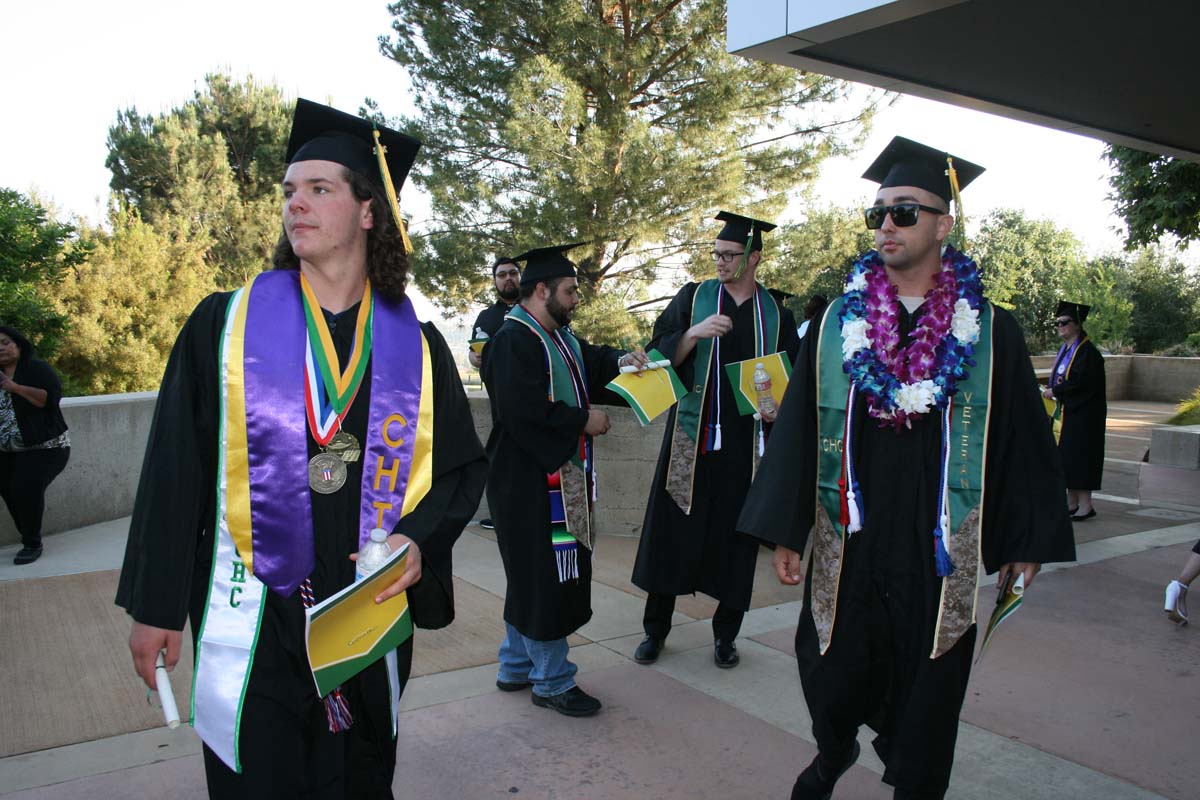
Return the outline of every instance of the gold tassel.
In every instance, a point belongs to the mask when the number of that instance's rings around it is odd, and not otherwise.
[[[412,254],[413,248],[411,241],[408,236],[405,223],[401,215],[397,196],[385,158],[386,148],[380,141],[380,134],[377,128],[372,130],[375,142],[375,150],[385,191],[387,195],[392,213],[398,226],[406,254]]]
[[[740,279],[743,274],[748,262],[748,257],[750,253],[754,232],[753,223],[744,248],[743,254],[740,259],[739,266],[732,280],[736,281]]]
[[[959,251],[966,251],[968,247],[966,236],[966,221],[964,213],[957,174],[953,164],[953,158],[948,156],[947,161],[948,168],[946,172],[949,180],[953,200],[955,205],[956,217],[955,227],[958,232]]]

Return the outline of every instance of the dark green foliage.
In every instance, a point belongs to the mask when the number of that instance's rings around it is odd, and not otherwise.
[[[425,142],[415,179],[431,194],[433,217],[413,273],[419,288],[446,306],[460,310],[490,295],[487,266],[494,255],[567,240],[590,243],[574,252],[585,293],[619,292],[629,306],[646,300],[658,264],[680,265],[707,253],[714,228],[709,218],[722,207],[766,219],[783,210],[788,192],[812,182],[823,159],[858,144],[874,105],[850,102],[848,83],[727,55],[723,1],[717,0],[613,2],[590,0],[498,0],[486,3],[446,0],[400,0],[388,7],[394,16],[392,36],[380,38],[381,50],[411,73],[419,115],[399,125]],[[631,324],[614,321],[610,339]]]
[[[52,298],[53,287],[62,281],[67,272],[87,260],[89,247],[79,242],[75,225],[54,221],[45,207],[14,190],[0,188],[0,323],[19,329],[34,345],[42,357],[51,357],[58,348],[69,326],[68,318],[54,309]]]
[[[1113,191],[1108,198],[1114,202],[1116,213],[1124,219],[1128,229],[1126,242],[1129,249],[1156,243],[1165,235],[1171,235],[1183,242],[1200,240],[1200,164],[1145,152],[1117,145],[1109,145],[1104,156],[1113,168],[1109,181]]]
[[[192,99],[164,114],[143,117],[134,107],[120,112],[109,133],[107,165],[113,175],[110,186],[118,200],[154,227],[169,218],[185,226],[188,238],[206,240],[205,260],[216,269],[220,286],[235,287],[266,267],[280,231],[280,197],[278,187],[285,167],[284,156],[294,102],[285,100],[277,86],[255,82],[252,77],[240,82],[225,74],[209,74]]]

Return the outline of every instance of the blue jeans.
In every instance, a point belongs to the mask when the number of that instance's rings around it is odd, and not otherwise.
[[[506,622],[506,636],[499,649],[498,681],[509,683],[532,682],[532,692],[543,697],[549,697],[564,693],[575,686],[574,676],[579,668],[567,659],[569,647],[566,638],[549,641],[540,641],[528,638]]]

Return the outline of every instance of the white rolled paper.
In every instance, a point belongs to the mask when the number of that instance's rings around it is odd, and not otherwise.
[[[157,657],[155,674],[157,691],[160,697],[166,726],[171,729],[177,728],[180,724],[179,714],[173,693],[168,672],[165,665],[164,651],[160,651]]]
[[[671,366],[671,362],[667,360],[650,361],[645,368],[646,370],[664,368]],[[620,374],[626,374],[644,370],[635,365],[620,366]]]

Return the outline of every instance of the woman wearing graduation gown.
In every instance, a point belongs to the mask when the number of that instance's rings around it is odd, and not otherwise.
[[[138,673],[152,687],[154,654],[165,648],[168,668],[179,658],[179,632],[190,618],[199,664],[207,641],[201,632],[221,604],[236,608],[261,590],[260,615],[240,704],[229,674],[218,674],[213,704],[195,697],[197,730],[232,698],[237,711],[231,740],[205,738],[204,759],[210,797],[390,797],[396,755],[388,672],[382,659],[342,684],[339,693],[350,715],[335,726],[329,702],[317,697],[305,647],[305,609],[354,582],[353,556],[362,541],[364,471],[375,466],[373,458],[344,458],[344,485],[316,487],[305,462],[322,452],[305,417],[304,321],[289,329],[281,315],[264,315],[264,327],[245,325],[247,413],[276,415],[264,430],[268,447],[292,430],[308,440],[299,452],[278,455],[250,445],[250,463],[273,471],[269,483],[258,483],[254,514],[281,484],[301,486],[310,518],[295,526],[310,543],[287,548],[306,565],[301,588],[281,592],[271,585],[258,516],[253,517],[254,565],[235,564],[227,603],[209,589],[219,580],[220,545],[233,525],[217,506],[228,489],[218,467],[232,450],[220,440],[229,425],[221,341],[238,325],[227,291],[204,299],[188,319],[173,348],[158,397],[116,600],[135,620],[130,645]],[[297,317],[306,279],[319,305],[320,319],[339,368],[344,370],[363,341],[364,321],[404,313],[407,327],[390,329],[426,355],[415,362],[423,404],[430,391],[432,450],[423,496],[388,528],[390,545],[411,541],[407,573],[383,593],[391,597],[407,586],[412,621],[418,627],[441,628],[454,619],[450,550],[479,503],[486,466],[463,389],[446,343],[431,323],[418,324],[403,293],[408,260],[374,163],[367,122],[300,99],[288,152],[283,233],[277,246],[274,271],[261,274],[241,296],[251,315],[275,293],[289,320]],[[394,377],[414,366],[384,363],[382,342],[368,354],[361,381],[338,430],[354,437],[369,457],[380,433],[369,420],[373,396],[394,393]],[[394,180],[401,184],[420,143],[383,130]],[[274,367],[285,377],[266,388],[286,388],[271,405],[256,404],[251,396],[251,370]],[[398,648],[395,674],[401,691],[411,666],[412,638]],[[282,343],[274,365],[252,367],[250,350],[273,346]],[[373,314],[360,316],[363,297],[374,297]],[[351,269],[333,271],[347,251]]]
[[[1085,521],[1097,515],[1092,500],[1092,492],[1101,488],[1104,459],[1106,415],[1107,411],[1104,359],[1083,328],[1090,306],[1064,301],[1059,303],[1055,322],[1057,331],[1063,343],[1057,355],[1048,386],[1043,392],[1043,397],[1056,401],[1056,424],[1061,426],[1058,444],[1066,482],[1068,507],[1074,521]]]

